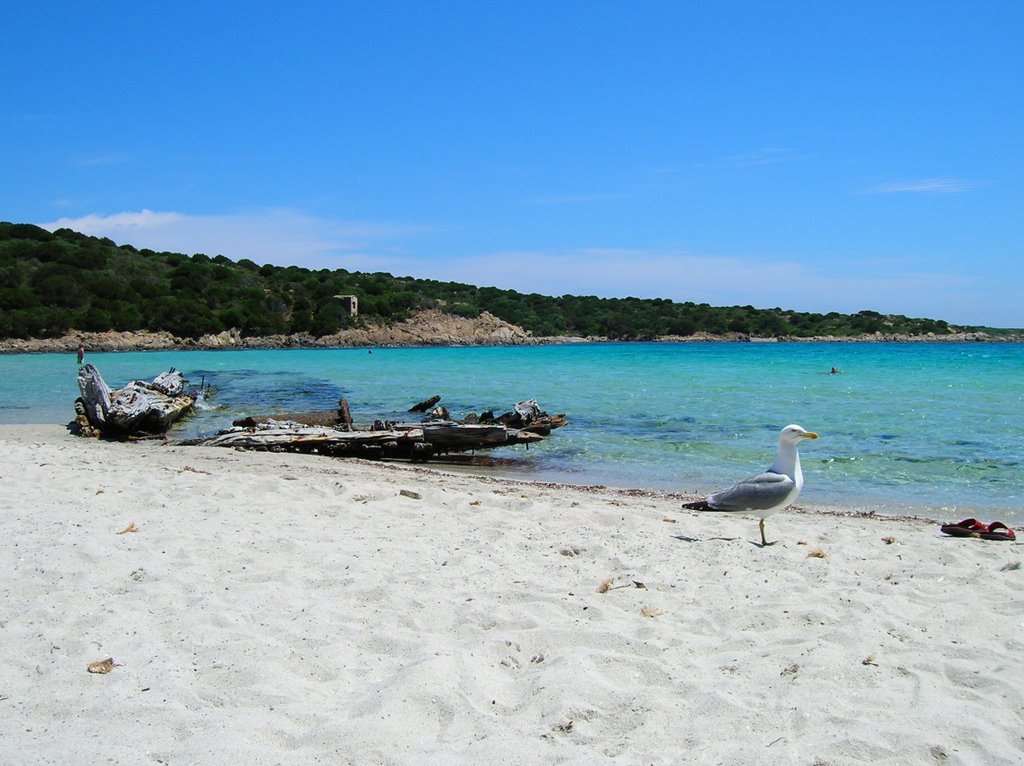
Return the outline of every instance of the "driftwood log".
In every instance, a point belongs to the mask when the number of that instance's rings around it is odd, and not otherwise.
[[[460,421],[452,421],[464,424],[502,425],[512,429],[547,436],[555,429],[565,426],[568,422],[565,414],[550,415],[542,410],[534,398],[516,403],[512,410],[496,417],[492,411],[485,411],[480,414],[470,413]],[[426,422],[438,420],[451,420],[448,410],[443,407],[436,407],[429,415]],[[438,402],[439,396],[429,401],[432,406]]]
[[[435,395],[421,402],[408,409],[410,413],[423,413],[429,410],[440,401],[441,397],[440,395]]]
[[[293,422],[277,421],[258,425],[254,428],[236,428],[221,432],[217,436],[183,441],[186,445],[225,447],[263,451],[313,453],[333,456],[358,457],[398,457],[411,458],[416,443],[422,440],[422,431],[415,430],[375,431],[343,431],[328,427],[313,427]]]
[[[79,368],[78,383],[81,396],[76,403],[76,410],[80,413],[77,421],[83,434],[128,437],[143,434],[163,434],[175,422],[191,412],[196,400],[196,394],[186,393],[184,375],[173,369],[158,376],[150,382],[136,380],[117,390],[110,390],[95,365],[86,364]]]
[[[236,427],[211,437],[186,440],[180,443],[187,445],[227,447],[265,451],[313,453],[341,457],[383,458],[422,461],[441,454],[531,443],[542,440],[541,436],[496,425],[486,426],[468,426],[454,423],[392,424],[385,430],[343,430],[327,427],[312,427],[298,422],[275,421],[247,428]]]
[[[495,418],[492,413],[485,413],[480,418],[480,423],[499,423],[520,430],[547,436],[554,429],[565,426],[568,422],[565,414],[550,415],[542,410],[536,400],[530,399],[515,404],[512,411]]]
[[[437,453],[457,452],[523,444],[527,445],[543,440],[541,436],[496,424],[490,425],[463,424],[451,422],[430,422],[408,427],[410,429],[422,429],[424,441],[431,444]]]
[[[431,410],[424,422],[441,421],[450,421],[467,425],[472,424],[498,424],[514,429],[546,436],[554,429],[565,426],[568,422],[565,414],[550,415],[542,410],[535,399],[526,400],[514,404],[513,410],[496,417],[492,411],[485,411],[480,414],[470,413],[461,420],[453,420],[448,410],[443,406],[435,407],[442,397],[436,395],[410,408],[409,412],[424,412]]]

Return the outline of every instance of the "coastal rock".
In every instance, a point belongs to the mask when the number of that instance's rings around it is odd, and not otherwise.
[[[504,321],[486,311],[473,319],[446,313],[434,308],[417,313],[405,321],[391,325],[371,324],[318,339],[316,345],[339,346],[479,345],[520,345],[533,342],[532,335],[522,328]]]
[[[390,324],[366,321],[361,326],[318,338],[307,333],[253,337],[244,337],[237,328],[197,338],[179,338],[168,332],[83,332],[71,331],[59,337],[40,339],[0,339],[0,353],[73,353],[80,342],[90,351],[263,349],[284,348],[333,348],[411,346],[470,346],[543,345],[608,341],[602,337],[536,337],[523,328],[505,321],[485,311],[473,318],[446,313],[438,309],[429,309],[417,313],[402,322]],[[854,336],[760,337],[737,333],[719,335],[699,331],[689,336],[662,336],[652,340],[668,343],[733,342],[941,342],[1022,342],[1021,335],[993,335],[983,332],[956,332],[948,334],[907,335],[875,333]]]
[[[474,318],[461,317],[433,309],[420,312],[402,322],[391,324],[372,322],[328,336],[316,337],[307,333],[253,337],[244,337],[237,328],[195,338],[178,338],[167,332],[69,332],[57,338],[0,340],[0,353],[73,353],[80,342],[90,351],[114,351],[192,349],[201,350],[239,349],[364,347],[383,346],[519,345],[539,343],[528,331],[485,312]]]
[[[0,340],[0,353],[47,353],[74,352],[80,342],[90,351],[166,350],[181,347],[182,341],[168,332],[150,332],[146,331],[130,332],[84,332],[70,331],[63,336],[43,339],[10,339]]]
[[[243,339],[241,333],[238,329],[233,328],[217,334],[207,335],[202,336],[197,342],[198,346],[209,349],[232,348],[238,348],[243,346]]]

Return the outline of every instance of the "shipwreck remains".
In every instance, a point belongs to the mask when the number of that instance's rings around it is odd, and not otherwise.
[[[234,421],[235,426],[210,437],[185,440],[181,444],[228,447],[266,451],[311,453],[331,456],[410,460],[418,462],[450,454],[537,443],[554,429],[567,424],[565,414],[549,415],[542,411],[535,400],[517,403],[512,411],[496,418],[489,412],[470,415],[460,422],[451,419],[445,408],[435,408],[420,424],[378,420],[366,429],[352,426],[347,400],[341,399],[338,411],[252,416]],[[429,401],[431,407],[440,400],[439,396]]]
[[[311,426],[328,426],[338,428],[342,430],[350,430],[352,423],[352,419],[349,409],[349,404],[345,398],[340,398],[338,409],[334,410],[297,413],[288,413],[248,416],[233,421],[233,426],[247,428],[254,428],[258,426],[285,422]]]
[[[172,424],[191,412],[198,397],[198,392],[186,392],[184,374],[173,369],[159,375],[150,382],[134,380],[119,389],[111,390],[95,366],[86,363],[79,368],[78,383],[81,396],[75,401],[76,417],[74,425],[82,435],[126,438],[164,434]]]

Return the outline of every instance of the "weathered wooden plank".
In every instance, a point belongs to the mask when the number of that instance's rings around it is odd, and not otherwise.
[[[311,426],[334,426],[340,422],[338,412],[333,411],[324,411],[301,413],[286,413],[248,416],[234,420],[233,425],[238,427],[251,428],[258,426],[284,422],[291,422]]]
[[[236,428],[211,437],[183,441],[181,444],[271,451],[313,453],[344,457],[416,459],[422,454],[416,450],[424,444],[422,431],[417,429],[402,431],[346,431],[333,428],[316,428],[294,423],[288,424],[282,423],[250,429]]]
[[[255,429],[234,429],[209,437],[183,441],[182,444],[196,444],[204,446],[238,447],[247,448],[279,446],[293,444],[307,447],[322,446],[333,444],[364,445],[382,445],[393,441],[397,446],[404,442],[411,442],[421,440],[423,436],[422,430],[416,429],[405,431],[341,431],[331,428],[321,428],[309,427],[296,424],[292,427],[266,427]]]

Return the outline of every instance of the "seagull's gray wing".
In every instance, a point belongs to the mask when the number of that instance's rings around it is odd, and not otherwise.
[[[773,510],[782,504],[795,486],[795,482],[784,474],[771,472],[764,473],[748,478],[730,488],[719,491],[709,496],[707,502],[712,509],[722,511],[752,512]]]

